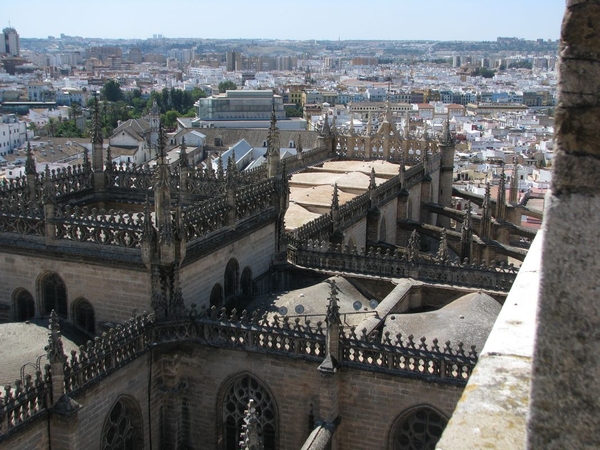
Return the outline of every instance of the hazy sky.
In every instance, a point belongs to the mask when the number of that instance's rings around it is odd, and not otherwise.
[[[494,40],[499,36],[533,39],[558,39],[566,0],[322,0],[318,1],[286,0],[82,0],[0,0],[0,27],[6,27],[9,22],[23,38],[57,36],[62,33],[74,36],[110,38],[148,38],[155,34],[162,34],[166,37],[316,39],[463,40]]]

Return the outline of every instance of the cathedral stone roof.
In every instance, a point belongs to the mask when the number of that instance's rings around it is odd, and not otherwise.
[[[32,322],[26,322],[24,323],[10,323],[0,324],[0,362],[0,385],[13,384],[15,379],[19,377],[21,368],[24,364],[29,363],[35,364],[40,356],[40,366],[43,373],[44,366],[47,362],[45,347],[48,343],[48,330],[46,326]],[[64,353],[70,355],[71,350],[78,350],[78,345],[70,339],[64,336],[61,337],[63,344]],[[28,364],[24,373],[34,376],[35,372],[35,368]]]
[[[481,351],[497,317],[502,307],[493,297],[481,292],[475,292],[460,297],[439,310],[427,312],[407,314],[391,314],[386,318],[384,332],[389,330],[391,337],[401,332],[402,336],[415,335],[415,342],[422,336],[426,336],[428,344],[436,337],[439,342],[438,346],[443,347],[444,343],[449,340],[454,346],[460,342],[464,343],[467,349],[472,345],[476,345],[476,350]]]

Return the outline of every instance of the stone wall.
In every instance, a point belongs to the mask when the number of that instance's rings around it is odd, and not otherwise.
[[[315,420],[323,419],[331,421],[336,417],[328,417],[328,404],[331,400],[328,377],[317,370],[317,363],[270,355],[252,354],[241,351],[187,345],[162,355],[158,361],[174,375],[169,385],[185,384],[186,389],[181,391],[165,413],[172,436],[184,436],[183,441],[188,442],[191,448],[216,449],[218,437],[216,424],[220,413],[217,409],[219,394],[229,379],[243,373],[249,373],[264,384],[276,402],[279,415],[279,449],[298,450],[309,434],[309,415],[312,409]],[[449,417],[461,393],[461,387],[439,385],[388,375],[345,368],[339,373],[338,386],[338,399],[341,424],[336,432],[338,448],[365,449],[386,448],[388,438],[387,433],[398,416],[406,409],[416,405],[429,404]],[[182,422],[181,406],[185,399],[188,410],[189,424]]]
[[[224,277],[226,265],[231,258],[235,258],[239,264],[239,276],[246,267],[251,268],[253,279],[264,273],[269,269],[275,249],[275,224],[270,224],[245,237],[209,254],[201,259],[183,267],[180,271],[180,277],[184,300],[188,306],[192,303],[196,304],[198,308],[210,306],[210,296],[212,287],[217,283],[224,284]]]
[[[0,442],[0,449],[5,450],[46,450],[49,448],[48,433],[48,416],[45,414],[37,419],[26,425],[26,430],[15,430],[15,432],[12,436],[8,437]]]
[[[3,253],[0,257],[0,272],[11,276],[0,277],[0,304],[13,305],[13,292],[20,287],[30,292],[36,301],[36,316],[44,315],[42,309],[42,301],[38,286],[40,276],[49,272],[55,272],[61,277],[66,287],[69,316],[71,319],[71,304],[77,299],[83,297],[92,304],[97,321],[121,322],[130,317],[135,309],[139,311],[150,309],[150,285],[149,276],[144,268],[132,267],[128,270],[122,267],[114,267],[83,262],[75,262],[31,256]]]

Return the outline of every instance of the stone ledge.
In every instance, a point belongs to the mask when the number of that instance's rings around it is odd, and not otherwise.
[[[480,356],[479,361],[436,448],[438,450],[479,449],[521,449],[526,447],[526,430],[536,321],[543,238],[544,232],[539,232],[535,239]]]

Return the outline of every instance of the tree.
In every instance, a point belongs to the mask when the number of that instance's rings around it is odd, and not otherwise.
[[[224,81],[220,83],[219,82],[218,89],[220,93],[223,93],[227,91],[225,90],[235,90],[237,89],[237,85],[233,82],[228,80],[229,81]]]
[[[165,128],[170,129],[175,128],[175,127],[177,123],[177,118],[181,115],[178,111],[174,110],[170,110],[163,115],[161,117],[163,121]]]
[[[123,93],[120,87],[120,84],[116,81],[111,79],[107,81],[102,89],[102,95],[104,99],[112,102],[116,102],[123,99]]]

